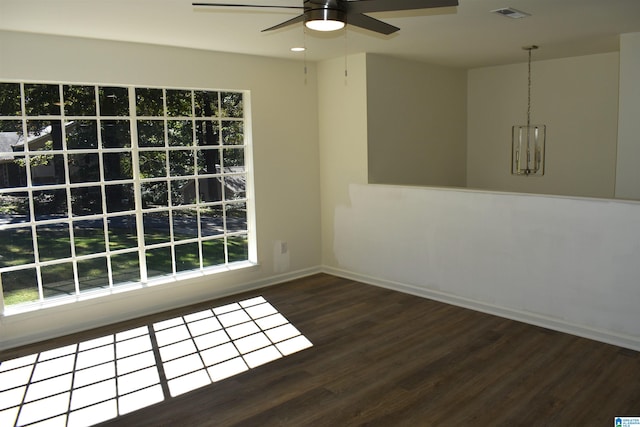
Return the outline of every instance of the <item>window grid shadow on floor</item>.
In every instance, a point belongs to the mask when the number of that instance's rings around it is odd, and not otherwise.
[[[18,358],[0,362],[0,426],[88,426],[122,415],[205,386],[310,347],[312,343],[266,300],[259,296],[113,334]]]

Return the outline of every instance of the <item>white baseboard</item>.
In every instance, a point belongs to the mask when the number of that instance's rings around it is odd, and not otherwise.
[[[332,267],[324,266],[321,272],[376,286],[409,294],[501,317],[534,325],[553,330],[633,350],[640,351],[640,341],[637,337],[609,332],[574,324],[558,319],[527,312],[490,304],[450,294],[403,283],[377,278]]]
[[[403,283],[373,277],[337,268],[326,266],[318,266],[276,275],[220,290],[209,296],[211,300],[258,289],[321,273],[325,273],[352,280],[449,304],[558,331],[634,350],[640,352],[640,341],[637,337],[619,334],[569,323],[559,319],[539,315],[527,312],[494,305],[454,295]],[[82,325],[65,325],[65,330],[56,330],[41,334],[35,333],[6,340],[0,341],[0,351],[80,331],[105,325],[101,323],[86,323]],[[139,317],[150,313],[151,309],[134,314],[129,317]],[[128,318],[120,318],[113,321],[120,321],[129,320]],[[7,321],[0,316],[0,329],[2,329],[2,320]],[[178,307],[163,307],[163,309],[178,308]]]

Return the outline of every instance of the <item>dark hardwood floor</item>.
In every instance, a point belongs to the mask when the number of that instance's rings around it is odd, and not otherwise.
[[[166,319],[193,311],[259,295],[267,300],[313,343],[312,347],[193,391],[108,421],[104,425],[123,426],[435,426],[612,426],[614,416],[640,416],[640,353],[601,343],[328,275],[321,274],[233,297],[172,311],[6,352],[0,358],[4,360]]]

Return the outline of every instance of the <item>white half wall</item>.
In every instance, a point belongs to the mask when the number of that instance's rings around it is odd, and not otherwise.
[[[333,247],[337,264],[327,267],[330,272],[371,283],[630,348],[640,350],[640,203],[606,200],[539,196],[466,190],[350,184],[350,204],[336,205]]]

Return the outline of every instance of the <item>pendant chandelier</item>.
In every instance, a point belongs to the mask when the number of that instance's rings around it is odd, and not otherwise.
[[[528,51],[528,85],[527,118],[526,125],[516,125],[512,127],[512,163],[511,172],[513,175],[532,176],[544,176],[545,139],[546,131],[546,125],[532,125],[530,120],[531,112],[531,66],[532,50],[538,49],[538,46],[533,45],[522,48]]]

